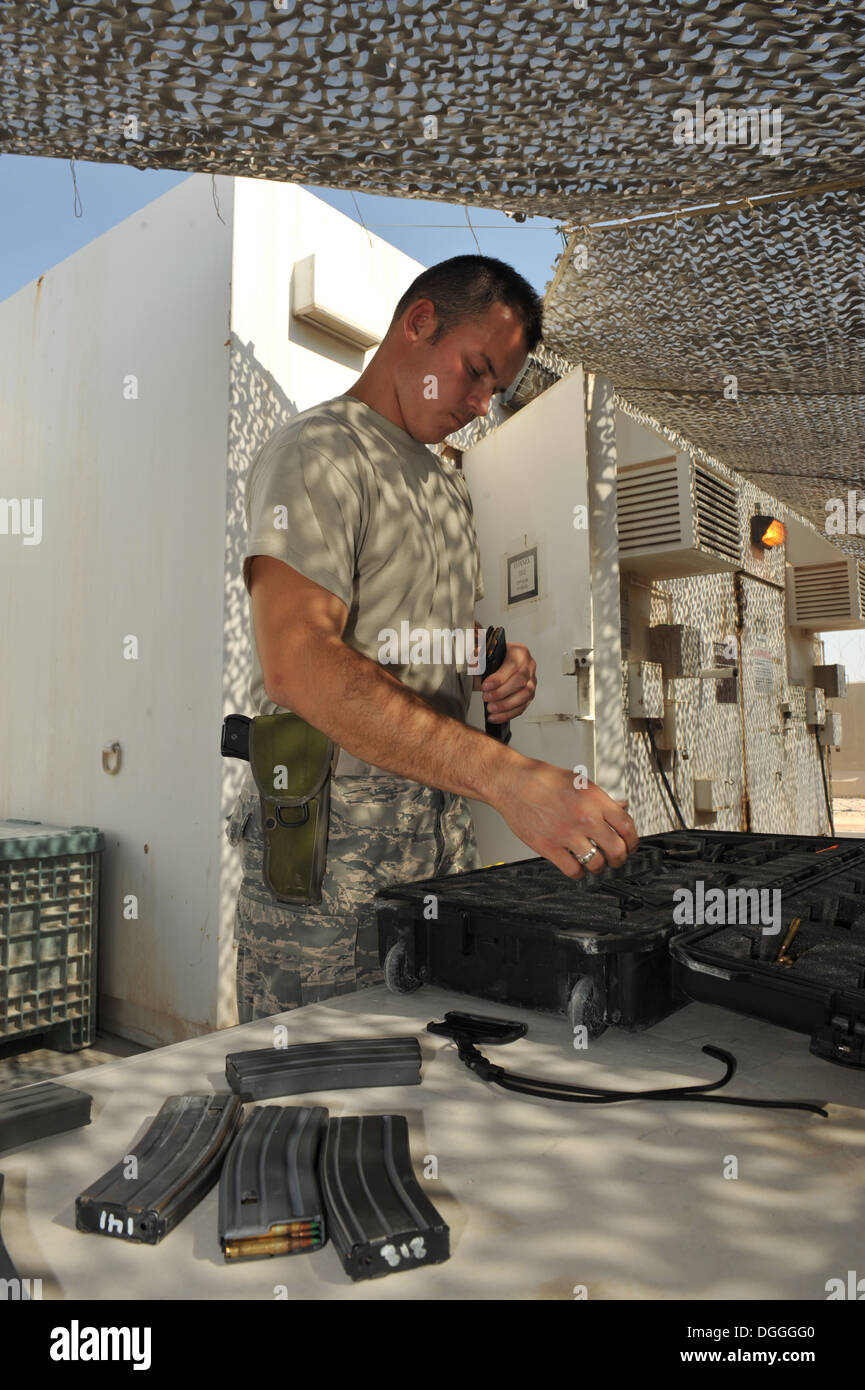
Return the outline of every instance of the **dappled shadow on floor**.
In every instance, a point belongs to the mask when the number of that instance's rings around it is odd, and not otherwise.
[[[113,1035],[97,1033],[94,1046],[72,1052],[62,1052],[42,1045],[41,1035],[13,1040],[0,1044],[0,1092],[52,1078],[62,1079],[63,1076],[149,1050],[141,1045]]]

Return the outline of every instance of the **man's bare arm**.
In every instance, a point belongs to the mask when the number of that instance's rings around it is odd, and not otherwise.
[[[500,752],[484,734],[438,712],[380,665],[341,642],[349,610],[339,598],[277,559],[260,556],[253,560],[250,581],[254,626],[266,692],[274,703],[294,710],[355,756],[385,770],[452,792],[486,800]],[[505,762],[522,760],[519,754]]]
[[[258,556],[251,561],[250,586],[254,627],[266,692],[274,704],[293,710],[359,759],[423,784],[480,800],[497,809],[517,836],[573,878],[583,873],[571,854],[586,852],[591,838],[611,864],[620,865],[637,843],[636,829],[624,810],[596,786],[575,792],[569,771],[527,757],[459,721],[440,714],[380,665],[351,649],[342,640],[349,610],[339,598],[274,557]],[[593,872],[604,866],[599,854],[589,866]]]

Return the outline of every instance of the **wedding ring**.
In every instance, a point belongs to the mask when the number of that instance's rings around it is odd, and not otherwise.
[[[594,855],[598,853],[598,848],[594,841],[590,840],[590,843],[593,847],[587,854],[575,856],[581,865],[586,866]]]

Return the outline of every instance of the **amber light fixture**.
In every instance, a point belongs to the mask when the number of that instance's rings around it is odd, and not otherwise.
[[[751,540],[753,545],[768,549],[783,543],[786,537],[786,529],[783,523],[769,515],[756,515],[751,520]]]

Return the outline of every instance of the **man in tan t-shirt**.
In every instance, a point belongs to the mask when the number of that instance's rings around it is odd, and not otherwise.
[[[250,467],[246,495],[248,546],[244,567],[254,639],[251,697],[258,714],[291,709],[334,740],[341,750],[332,782],[328,856],[320,906],[294,907],[278,902],[264,884],[259,796],[248,776],[230,821],[229,838],[244,845],[244,875],[237,906],[239,1018],[243,1022],[380,982],[373,896],[389,883],[465,871],[479,864],[466,796],[494,805],[517,836],[572,878],[623,862],[638,840],[627,810],[594,785],[575,791],[571,772],[524,756],[465,724],[472,687],[481,689],[492,722],[517,719],[535,694],[535,664],[525,645],[509,644],[505,663],[493,677],[472,676],[468,662],[429,641],[407,651],[406,634],[472,632],[475,602],[483,593],[470,497],[462,474],[427,449],[487,410],[493,393],[506,390],[541,337],[541,305],[532,288],[511,267],[490,258],[464,255],[425,270],[402,296],[383,342],[351,391],[295,417],[267,442]]]

